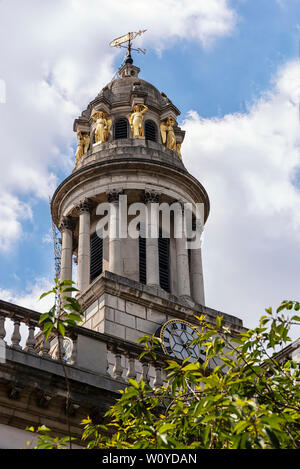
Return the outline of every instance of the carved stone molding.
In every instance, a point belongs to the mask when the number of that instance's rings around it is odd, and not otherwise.
[[[80,213],[88,212],[89,213],[91,212],[93,205],[91,200],[87,198],[86,198],[81,201],[80,201],[76,207],[77,211]]]
[[[45,409],[49,407],[50,402],[53,398],[54,397],[52,394],[42,391],[37,394],[37,406]]]
[[[123,189],[121,188],[117,188],[119,189],[113,189],[110,191],[106,192],[108,202],[111,203],[120,201],[119,200],[119,196],[123,194]]]
[[[66,216],[63,216],[59,225],[59,229],[62,233],[65,230],[69,230],[73,231],[75,227],[75,221],[73,218]]]
[[[146,203],[150,202],[151,203],[159,203],[160,199],[160,194],[158,192],[154,191],[145,191],[144,194],[144,202]]]

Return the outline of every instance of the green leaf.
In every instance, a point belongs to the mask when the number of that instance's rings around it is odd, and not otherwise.
[[[62,322],[60,320],[58,323],[58,331],[63,338],[65,335],[65,328]]]
[[[40,297],[39,299],[41,300],[43,298],[48,295],[52,293],[55,293],[55,290],[54,289],[47,292],[44,292]]]
[[[49,313],[47,312],[48,313],[44,313],[40,316],[39,323],[45,322],[44,321],[47,319],[49,319]]]
[[[224,316],[217,316],[216,320],[216,324],[217,328],[221,328],[221,324],[223,317]]]
[[[168,432],[169,430],[173,430],[176,426],[175,424],[167,423],[165,424],[163,424],[160,428],[159,426],[158,433],[160,434]]]
[[[291,320],[294,321],[298,321],[299,322],[300,321],[300,317],[296,315],[295,315],[291,317]]]
[[[249,422],[245,421],[241,421],[239,422],[238,422],[235,426],[233,431],[238,435],[243,431],[249,426]]]
[[[199,371],[200,367],[200,364],[197,362],[195,363],[190,363],[182,368],[182,371],[197,371],[195,370]]]
[[[277,437],[273,431],[270,428],[266,427],[265,430],[270,441],[273,447],[276,447],[274,448],[278,449],[280,448],[280,444]]]

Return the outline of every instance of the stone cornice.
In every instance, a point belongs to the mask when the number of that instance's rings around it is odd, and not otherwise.
[[[53,219],[56,225],[59,223],[58,217],[61,216],[60,211],[61,202],[74,187],[93,178],[108,172],[111,174],[115,171],[123,174],[129,171],[143,171],[157,174],[161,173],[165,177],[169,176],[176,185],[182,186],[191,197],[194,202],[203,202],[205,205],[205,222],[208,217],[210,204],[208,196],[204,188],[199,181],[184,169],[171,165],[167,163],[145,158],[135,158],[134,161],[131,157],[125,158],[118,158],[116,157],[107,161],[100,161],[81,168],[74,172],[69,176],[59,185],[54,194],[51,203],[51,210]]]
[[[234,316],[221,312],[215,310],[205,306],[196,304],[192,307],[182,300],[177,297],[166,292],[159,287],[152,287],[106,271],[99,277],[85,290],[77,296],[84,310],[94,303],[101,295],[108,294],[119,297],[128,301],[134,302],[162,313],[167,313],[172,316],[194,322],[197,326],[197,321],[193,316],[204,314],[208,322],[215,323],[216,316],[223,316],[223,325],[229,326],[233,333],[241,332],[246,330],[243,326],[242,320]]]

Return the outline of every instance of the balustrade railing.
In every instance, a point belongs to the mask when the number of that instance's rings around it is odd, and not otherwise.
[[[171,358],[158,352],[155,360],[149,356],[145,356],[140,361],[139,356],[144,349],[140,345],[123,340],[114,336],[98,332],[82,327],[66,330],[66,340],[71,341],[71,346],[65,356],[66,366],[74,367],[102,375],[124,383],[131,379],[142,379],[156,389],[162,386],[164,381],[166,360]],[[48,360],[59,360],[57,338],[51,336],[46,342],[42,330],[43,326],[39,323],[40,313],[0,300],[0,347],[4,345],[7,350],[13,350]]]

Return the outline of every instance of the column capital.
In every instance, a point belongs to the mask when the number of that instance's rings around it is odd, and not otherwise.
[[[73,231],[75,227],[75,220],[71,217],[67,216],[63,216],[61,219],[61,220],[58,227],[61,232],[62,232],[65,230],[69,230]]]
[[[108,202],[111,203],[120,201],[119,200],[119,196],[123,194],[123,188],[116,188],[106,192]]]
[[[79,213],[83,213],[86,212],[90,213],[92,209],[92,205],[93,205],[91,200],[87,198],[85,198],[76,205],[76,208]]]
[[[145,190],[144,195],[144,202],[146,203],[150,202],[151,203],[159,203],[160,199],[160,193],[156,191],[152,190]]]

